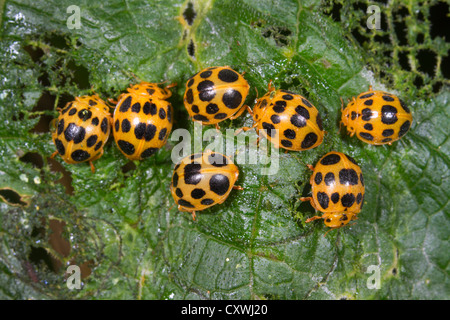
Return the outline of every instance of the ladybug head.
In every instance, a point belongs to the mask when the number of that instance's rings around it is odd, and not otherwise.
[[[324,217],[324,222],[327,227],[334,228],[339,228],[346,225],[351,221],[357,219],[357,215],[356,213],[348,212],[338,212],[334,213],[330,213],[327,217]]]

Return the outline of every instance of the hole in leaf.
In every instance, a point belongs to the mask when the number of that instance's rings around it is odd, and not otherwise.
[[[188,24],[190,26],[192,25],[196,16],[196,13],[194,9],[192,1],[187,4],[187,6],[183,13],[183,16],[185,20]]]
[[[48,162],[50,166],[51,171],[56,172],[61,172],[63,175],[60,179],[55,182],[58,183],[62,184],[65,188],[65,193],[71,195],[75,194],[74,193],[74,189],[72,185],[72,182],[71,173],[64,168],[58,161],[54,159],[48,158]],[[59,156],[58,154],[55,158],[61,161],[63,161]]]
[[[433,77],[435,73],[435,68],[437,61],[437,55],[433,51],[426,49],[428,50],[420,50],[417,55],[417,58],[419,62],[418,70],[427,74],[431,77]]]
[[[432,89],[433,93],[438,93],[442,87],[443,86],[442,82],[437,82],[433,84]]]
[[[19,158],[19,160],[23,162],[32,164],[35,167],[40,169],[44,165],[42,156],[38,153],[32,152],[27,152],[26,154]]]
[[[430,34],[432,38],[440,37],[445,38],[445,41],[450,41],[450,30],[449,26],[450,24],[449,5],[444,2],[438,2],[437,4],[432,6],[429,11],[430,13],[429,19],[432,23],[431,22],[431,27]]]
[[[356,41],[361,45],[365,44],[364,43],[369,41],[369,38],[366,36],[361,34],[357,28],[356,28],[351,31],[353,32],[351,32]]]
[[[407,39],[407,27],[405,21],[399,21],[394,23],[394,29],[399,43],[397,44],[404,46],[405,44],[406,46],[408,42]]]
[[[195,58],[195,45],[192,39],[191,39],[187,47],[188,54],[193,58]]]
[[[408,52],[406,51],[400,51],[398,54],[399,63],[402,69],[406,71],[411,71],[411,68],[409,64],[408,56]]]
[[[413,83],[416,87],[417,88],[421,88],[424,84],[423,80],[421,76],[416,76],[413,82]]]
[[[276,45],[281,47],[286,46],[290,43],[289,38],[292,33],[288,28],[281,26],[270,26],[266,28],[261,32],[261,33],[264,38],[271,38],[275,41]]]
[[[0,198],[4,200],[7,203],[14,206],[27,206],[29,203],[23,201],[23,198],[14,190],[10,188],[4,188],[0,189]]]
[[[121,170],[124,175],[125,175],[129,172],[133,171],[137,168],[134,162],[133,161],[129,161],[128,163],[121,167]]]
[[[423,35],[425,34],[420,33],[418,35],[417,33],[416,40],[418,44],[420,44],[424,43],[425,36]]]

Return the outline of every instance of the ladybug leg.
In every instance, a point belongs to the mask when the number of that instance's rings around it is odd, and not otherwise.
[[[235,134],[235,136],[239,134],[243,131],[245,132],[250,130],[256,127],[257,127],[257,123],[256,122],[250,127],[243,127],[237,130]]]
[[[315,210],[320,211],[316,206],[314,202],[312,197],[302,197],[301,196],[300,201],[306,202],[304,201],[309,201],[311,205]]]
[[[241,186],[234,185],[233,188],[235,190],[241,190],[241,191],[245,189]]]
[[[217,122],[215,125],[216,130],[219,132],[220,132],[220,127]]]
[[[89,161],[90,166],[92,173],[95,173],[95,168],[92,161]]]
[[[369,85],[369,91],[373,91],[372,85]]]
[[[192,217],[195,222],[196,219],[196,215],[195,211],[192,211]]]
[[[233,120],[239,117],[244,112],[246,108],[250,108],[249,107],[245,105],[243,106],[242,106],[240,110],[235,114],[232,116],[228,118],[231,120]]]
[[[315,220],[322,219],[322,217],[320,216],[314,216],[310,218],[305,221],[307,223],[311,222]]]
[[[314,166],[313,166],[309,164],[307,164],[307,167],[312,171],[314,171]]]
[[[52,160],[58,153],[58,151],[56,151],[53,153],[52,154],[50,157]]]
[[[177,86],[177,83],[172,83],[168,85],[165,87],[165,89],[169,89],[174,87]]]

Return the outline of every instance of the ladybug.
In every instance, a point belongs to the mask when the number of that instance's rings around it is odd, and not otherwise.
[[[226,119],[234,119],[238,117],[248,108],[244,103],[249,91],[249,85],[242,75],[227,66],[222,67],[212,67],[204,69],[188,79],[184,96],[184,104],[188,112],[190,117],[204,125],[211,124],[215,124],[217,129],[219,129],[218,123]]]
[[[351,157],[343,153],[332,151],[323,156],[319,161],[314,168],[310,166],[313,171],[310,181],[312,188],[312,197],[303,197],[299,199],[302,201],[310,201],[311,205],[317,210],[323,212],[323,216],[315,216],[306,220],[307,223],[319,219],[324,219],[325,225],[331,228],[338,228],[347,224],[351,221],[357,219],[357,215],[361,210],[363,206],[365,190],[363,175],[361,169],[355,160]]]
[[[195,212],[206,209],[214,205],[223,203],[225,201],[232,189],[242,190],[243,188],[235,185],[239,175],[239,171],[237,167],[230,158],[222,154],[210,151],[196,153],[184,158],[175,166],[172,178],[170,189],[173,197],[178,206],[178,210],[192,213],[192,216],[195,221]]]
[[[76,97],[74,101],[67,103],[65,107],[59,110],[59,115],[55,122],[52,134],[52,138],[57,150],[50,156],[53,158],[59,153],[63,160],[70,164],[79,163],[89,161],[92,172],[96,172],[92,162],[102,156],[103,152],[103,147],[108,139],[110,134],[112,120],[109,108],[101,98],[96,94],[91,96],[86,96]]]
[[[258,99],[252,113],[254,123],[252,127],[244,127],[243,130],[246,131],[256,127],[258,132],[262,130],[263,136],[270,140],[276,148],[282,148],[295,151],[301,151],[314,148],[322,143],[325,131],[323,131],[322,121],[318,111],[307,99],[300,95],[290,91],[284,90],[275,90],[270,81],[267,93],[262,98]]]
[[[119,96],[119,100],[114,111],[113,124],[114,139],[121,152],[130,160],[141,160],[149,157],[165,144],[172,129],[172,119],[173,109],[171,103],[166,100],[172,95],[170,88],[177,84],[171,84],[162,89],[156,83],[141,82],[140,84],[134,85],[127,89],[128,93],[124,93]]]
[[[395,95],[383,91],[373,90],[370,85],[368,92],[361,93],[357,98],[353,97],[352,101],[349,102],[345,109],[341,108],[342,115],[341,122],[346,126],[349,133],[352,137],[356,133],[357,137],[364,142],[375,145],[387,144],[391,145],[394,141],[398,140],[406,134],[410,128],[413,119],[410,111],[406,104]]]

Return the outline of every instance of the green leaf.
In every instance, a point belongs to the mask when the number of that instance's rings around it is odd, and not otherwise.
[[[82,1],[6,1],[2,5],[0,57],[0,153],[2,157],[0,168],[0,240],[0,297],[11,299],[45,298],[138,299],[448,299],[449,162],[448,123],[450,93],[442,72],[436,72],[436,81],[443,84],[440,90],[415,89],[412,75],[401,70],[396,57],[391,72],[399,77],[393,82],[385,82],[376,61],[386,62],[381,53],[361,48],[344,22],[333,21],[329,14],[330,6],[320,1],[192,1],[110,1],[106,3]],[[228,65],[243,73],[252,88],[246,102],[252,107],[255,98],[264,94],[271,79],[276,87],[298,92],[312,101],[322,115],[327,133],[323,143],[315,149],[303,152],[279,153],[277,174],[267,176],[264,163],[238,163],[240,174],[237,184],[245,190],[232,192],[226,202],[198,213],[196,222],[186,213],[178,212],[168,189],[174,165],[170,154],[179,141],[172,141],[145,162],[127,162],[111,138],[101,159],[95,161],[96,173],[92,174],[87,164],[68,165],[57,156],[56,161],[48,159],[54,150],[48,126],[56,111],[77,96],[96,92],[104,99],[115,98],[131,84],[141,81],[178,83],[170,99],[175,109],[175,129],[186,128],[193,135],[195,130],[183,105],[184,84],[191,75],[207,66]],[[308,194],[310,172],[306,165],[316,163],[320,157],[331,150],[341,151],[357,159],[365,175],[366,190],[365,205],[355,225],[329,232],[322,222],[303,223],[315,213],[308,203],[300,203],[299,198]],[[370,146],[339,131],[341,98],[350,98],[367,89],[369,85],[396,93],[412,108],[414,120],[410,133],[391,146]],[[236,137],[225,136],[226,130],[251,125],[251,117],[246,112],[241,118],[221,123],[222,143],[234,145],[233,153],[263,156],[265,148],[255,149],[256,133],[250,130]],[[68,290],[65,269],[71,264],[87,266],[81,290]],[[72,4],[80,7],[80,29],[69,29],[75,11],[67,10]],[[370,289],[372,266],[379,269],[380,289]],[[448,41],[426,37],[426,45],[438,44],[448,49]],[[347,20],[350,26],[367,18],[357,12]],[[390,13],[399,9],[394,3],[382,8]]]

